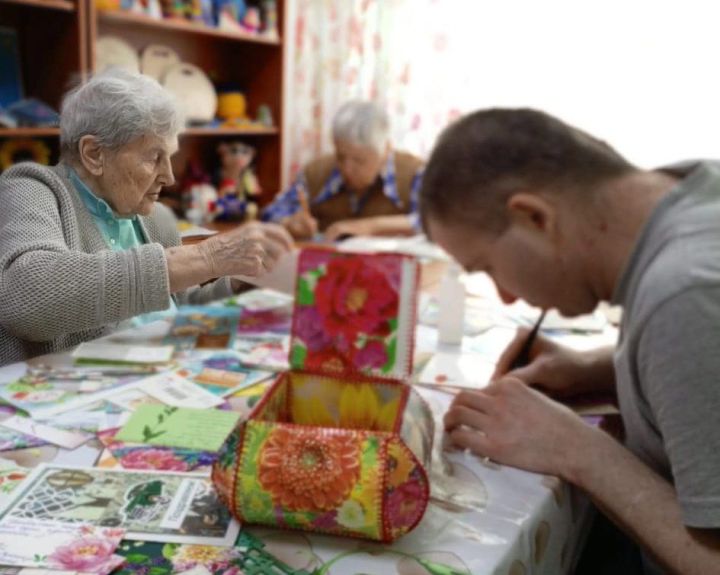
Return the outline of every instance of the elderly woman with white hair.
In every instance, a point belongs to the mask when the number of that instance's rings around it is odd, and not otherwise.
[[[150,77],[114,70],[95,76],[66,95],[62,106],[60,128],[61,162],[52,167],[22,162],[0,175],[0,365],[64,349],[105,334],[137,315],[167,309],[179,303],[200,303],[230,295],[242,283],[227,276],[240,275],[253,276],[265,273],[292,244],[292,238],[279,224],[251,224],[192,246],[181,246],[172,213],[157,201],[163,187],[174,184],[170,158],[178,150],[178,135],[184,123],[172,96]]]
[[[415,232],[418,194],[421,186],[423,164],[421,160],[405,152],[393,151],[389,137],[389,121],[386,112],[375,103],[362,101],[349,101],[339,108],[333,119],[332,130],[335,154],[320,157],[307,165],[290,188],[278,196],[263,212],[263,220],[282,223],[295,238],[304,239],[311,238],[319,231],[324,233],[325,239],[333,241],[344,236],[359,235],[409,235]]]

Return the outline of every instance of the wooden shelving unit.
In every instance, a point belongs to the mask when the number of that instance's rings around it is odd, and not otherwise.
[[[0,26],[14,29],[17,33],[22,81],[26,98],[36,98],[59,110],[62,96],[76,78],[87,72],[88,66],[86,45],[87,41],[86,0],[0,0]],[[12,129],[0,128],[0,145],[9,138],[42,138],[51,148],[51,161],[57,161],[59,128],[27,128],[21,127]]]
[[[130,12],[103,12],[96,10],[94,0],[0,0],[0,25],[17,29],[20,46],[22,74],[27,97],[36,97],[59,110],[62,96],[76,77],[95,71],[95,48],[98,38],[107,35],[119,37],[134,47],[139,53],[149,44],[165,44],[177,52],[182,60],[196,65],[205,71],[216,85],[231,84],[239,86],[246,96],[249,116],[254,117],[260,105],[269,105],[276,127],[249,126],[213,128],[207,127],[190,127],[181,134],[181,149],[174,160],[175,178],[181,178],[189,162],[200,161],[211,174],[218,161],[216,149],[220,142],[240,140],[253,146],[257,150],[255,170],[264,192],[261,202],[268,202],[281,187],[283,89],[285,13],[287,0],[277,1],[279,40],[212,28],[195,23],[170,19],[161,20]],[[56,161],[59,130],[55,128],[28,128],[0,129],[0,139],[28,137],[43,138],[54,152],[52,160]]]
[[[275,127],[271,128],[259,127],[237,128],[220,127],[218,128],[192,127],[186,129],[181,136],[204,136],[227,137],[237,137],[241,138],[245,136],[277,136],[279,133],[279,129]]]
[[[68,12],[72,12],[76,11],[76,4],[71,0],[1,0],[1,3],[14,4],[28,7],[43,8]]]
[[[40,138],[51,137],[55,137],[59,136],[59,128],[47,127],[22,127],[20,128],[0,128],[0,138],[30,138],[35,137]]]
[[[216,148],[220,142],[240,140],[251,145],[257,150],[255,170],[264,192],[261,202],[267,202],[280,190],[282,159],[282,127],[284,53],[282,40],[285,28],[285,0],[278,0],[278,18],[279,40],[216,29],[190,22],[167,19],[160,20],[129,12],[102,12],[90,6],[88,21],[90,70],[94,69],[95,63],[94,47],[98,38],[107,35],[119,37],[130,44],[140,53],[149,43],[169,46],[185,61],[199,66],[216,85],[231,84],[239,86],[246,96],[249,116],[254,117],[259,106],[266,105],[270,107],[276,127],[270,128],[251,126],[236,128],[189,127],[181,136],[180,151],[173,160],[176,178],[180,179],[190,161],[199,161],[210,173],[218,163]]]
[[[143,27],[156,30],[174,30],[184,34],[196,34],[213,38],[219,38],[234,41],[273,45],[280,45],[281,41],[248,34],[244,34],[212,28],[205,25],[183,20],[167,19],[155,19],[141,14],[120,11],[116,12],[99,12],[98,17],[101,22],[113,22]]]

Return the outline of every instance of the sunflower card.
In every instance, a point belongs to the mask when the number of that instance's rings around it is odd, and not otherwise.
[[[246,419],[239,423],[222,448],[212,474],[215,487],[235,517],[245,522],[390,542],[413,529],[422,518],[429,499],[428,469],[433,437],[433,416],[422,398],[407,384],[412,368],[418,265],[414,258],[397,254],[353,254],[306,248],[299,256],[290,356],[291,370],[280,375]]]

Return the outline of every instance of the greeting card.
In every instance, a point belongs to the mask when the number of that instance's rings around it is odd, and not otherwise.
[[[165,338],[165,343],[174,345],[177,349],[186,350],[197,348],[205,348],[214,349],[231,347],[235,337],[239,315],[239,310],[230,307],[208,306],[184,306],[178,309],[173,325]]]
[[[138,380],[143,374],[129,373],[107,373],[97,368],[63,368],[41,367],[42,368],[29,369],[25,375],[14,381],[0,385],[0,398],[38,419],[44,419],[62,412],[73,410],[93,403],[114,393]]]
[[[218,451],[240,417],[238,413],[213,409],[180,408],[156,405],[142,405],[134,413],[116,436],[118,440],[130,442],[209,451]]]
[[[270,371],[284,371],[289,367],[288,359],[289,345],[290,339],[288,335],[276,334],[266,334],[264,335],[244,336],[236,340],[234,347],[244,364]]]
[[[146,367],[161,366],[170,362],[175,348],[171,345],[157,346],[120,344],[102,341],[82,342],[72,353],[75,363],[80,365],[84,364],[136,367]]]
[[[268,379],[274,374],[268,371],[252,368],[246,365],[241,358],[240,354],[231,350],[219,352],[214,352],[208,355],[183,362],[182,366],[177,370],[177,374],[195,383],[214,395],[224,397]]]
[[[17,431],[4,427],[0,425],[0,452],[31,447],[36,447],[47,444],[47,442],[39,438]]]
[[[107,575],[126,561],[123,557],[114,553],[125,533],[124,529],[99,527],[90,525],[43,521],[29,518],[16,518],[10,523],[0,523],[0,564],[56,570],[67,570],[96,575]]]
[[[216,452],[201,451],[182,448],[159,446],[150,446],[143,444],[124,442],[116,439],[117,429],[104,431],[98,434],[100,440],[121,467],[127,469],[148,469],[162,471],[174,471],[181,472],[194,471],[198,472],[209,469],[210,465],[215,462],[218,456]]]
[[[230,516],[206,477],[185,473],[123,470],[75,467],[41,464],[11,495],[12,499],[0,513],[0,528],[3,533],[24,533],[28,524],[48,525],[55,524],[73,525],[86,524],[102,527],[125,529],[127,539],[230,546],[234,542],[240,527]]]
[[[289,333],[291,327],[292,313],[292,305],[288,304],[283,306],[257,310],[245,308],[241,310],[238,322],[238,336],[242,336],[254,334],[276,333],[285,334]]]

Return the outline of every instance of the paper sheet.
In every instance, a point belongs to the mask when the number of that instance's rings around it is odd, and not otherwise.
[[[234,277],[254,286],[276,290],[285,294],[293,294],[294,292],[297,274],[297,264],[300,251],[296,249],[286,253],[279,260],[272,270],[264,274],[257,277],[238,275]]]

